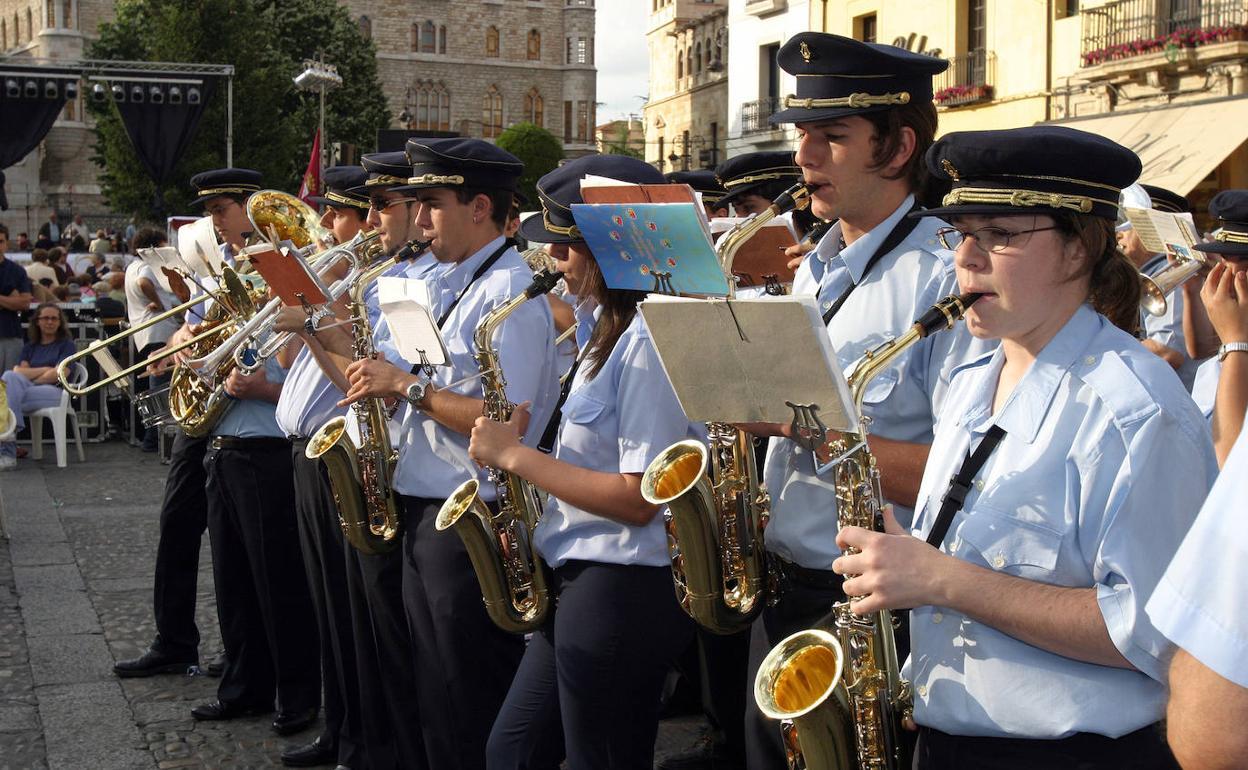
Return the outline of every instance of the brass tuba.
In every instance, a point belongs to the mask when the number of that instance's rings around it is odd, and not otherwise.
[[[309,438],[305,451],[307,459],[320,459],[325,466],[336,503],[344,536],[351,545],[362,553],[377,554],[388,552],[400,544],[401,521],[398,501],[390,483],[397,457],[390,443],[384,399],[370,398],[353,403],[352,408],[359,430],[360,446],[356,448],[346,430],[347,416],[331,418]],[[350,309],[354,360],[370,359],[375,353],[364,295],[369,285],[396,262],[396,258],[387,258],[375,265],[366,263],[371,250],[358,253],[357,267],[361,269],[350,289]],[[411,242],[403,248],[420,252],[429,246],[428,242]]]
[[[311,245],[329,247],[333,241],[332,231],[320,225],[320,216],[315,209],[296,196],[276,190],[262,190],[251,194],[246,200],[245,207],[248,218],[254,228],[253,237],[267,240],[271,238],[274,242],[289,241],[302,250]]]
[[[651,504],[668,506],[664,515],[676,592],[680,605],[701,626],[717,634],[731,634],[746,627],[762,607],[768,574],[762,539],[771,499],[758,480],[751,436],[725,423],[707,424],[709,446],[687,439],[667,448],[649,465],[642,479],[642,496]],[[770,220],[788,211],[809,205],[809,190],[799,183],[782,193],[768,209],[725,232],[715,246],[731,292],[733,258],[742,245]]]
[[[756,703],[764,714],[781,722],[790,768],[828,770],[851,767],[896,770],[909,766],[901,734],[901,721],[911,713],[910,683],[900,678],[892,614],[887,609],[862,618],[851,610],[851,600],[833,605],[834,632],[817,629],[801,631],[779,642],[761,663],[754,685]],[[833,434],[813,455],[817,457],[826,451],[832,458],[839,528],[854,526],[881,531],[882,495],[876,461],[867,444],[867,421],[862,417],[858,433]],[[950,295],[927,310],[904,334],[866,353],[854,366],[848,378],[854,402],[859,414],[868,383],[913,344],[937,331],[952,328],[980,294]]]
[[[490,467],[488,473],[497,490],[498,512],[494,514],[480,496],[478,479],[472,478],[460,485],[445,502],[438,513],[435,524],[438,532],[453,528],[464,544],[482,589],[483,599],[488,615],[499,628],[514,633],[526,633],[542,626],[549,608],[549,594],[546,584],[545,565],[532,546],[532,534],[541,516],[542,507],[535,488],[520,476]],[[476,362],[482,374],[485,417],[503,423],[510,418],[515,406],[507,400],[501,363],[492,341],[495,332],[504,320],[528,300],[545,295],[558,283],[563,274],[544,270],[534,276],[532,283],[521,293],[489,312],[479,325],[474,336]]]

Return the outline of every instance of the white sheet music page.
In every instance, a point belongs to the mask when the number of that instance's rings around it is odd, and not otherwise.
[[[428,288],[423,280],[390,276],[377,279],[379,306],[394,336],[398,350],[405,360],[415,363],[423,360],[434,366],[447,366],[449,357],[433,316],[429,309],[430,297]]]
[[[651,295],[642,304],[640,309],[665,370],[688,417],[693,421],[790,423],[794,412],[785,402],[818,405],[817,414],[830,430],[854,430],[858,423],[847,383],[840,369],[814,298],[805,295],[746,299],[698,299]]]

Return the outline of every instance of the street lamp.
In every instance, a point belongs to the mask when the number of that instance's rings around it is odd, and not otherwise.
[[[318,159],[321,175],[326,167],[326,156],[329,146],[325,136],[325,91],[341,86],[343,82],[334,65],[325,63],[323,55],[318,53],[317,59],[305,59],[303,63],[304,70],[292,80],[298,89],[319,92],[319,119],[320,155]]]

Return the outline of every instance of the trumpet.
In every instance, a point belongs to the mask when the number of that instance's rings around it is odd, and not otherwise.
[[[1141,287],[1141,309],[1153,316],[1163,316],[1168,310],[1168,295],[1207,266],[1208,261],[1203,252],[1192,249],[1189,257],[1182,257],[1170,264],[1154,277],[1140,273]]]

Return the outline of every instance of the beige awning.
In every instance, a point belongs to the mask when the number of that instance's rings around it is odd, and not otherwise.
[[[1143,165],[1140,181],[1186,195],[1248,138],[1248,96],[1140,111],[1057,121],[1052,123],[1102,135],[1128,147],[1138,154]]]

